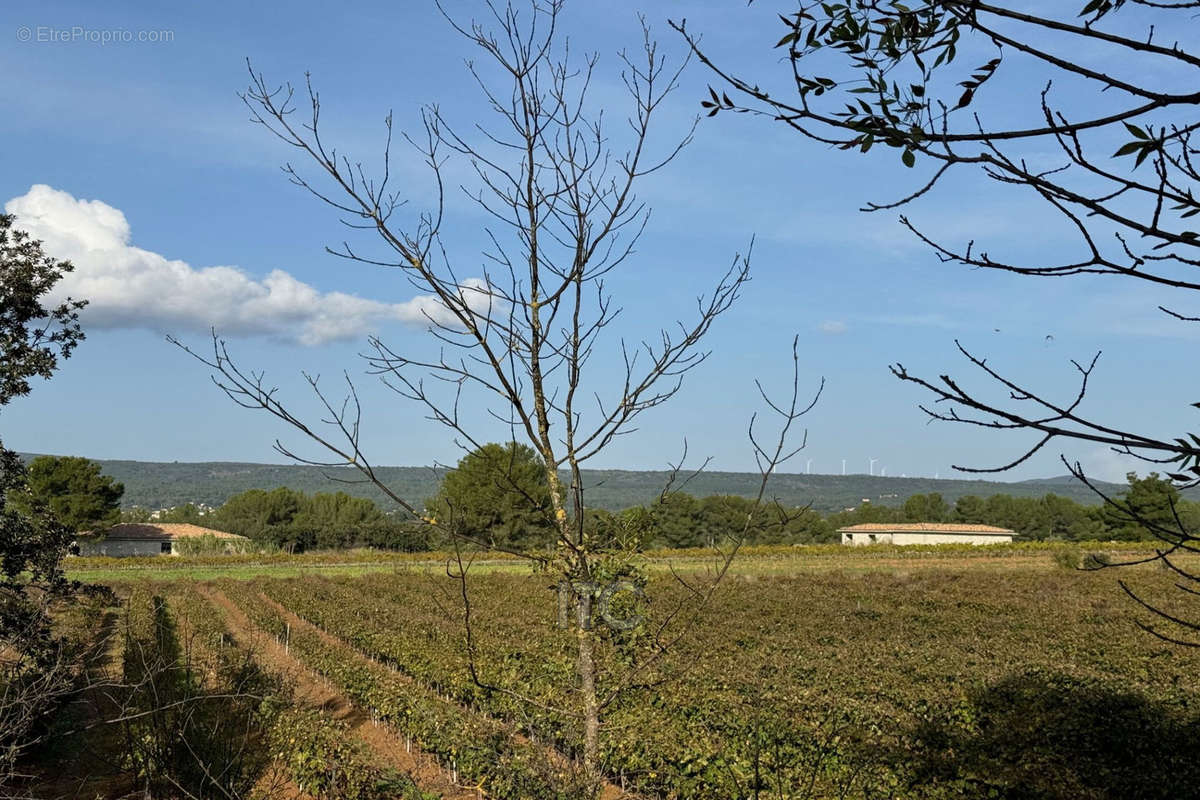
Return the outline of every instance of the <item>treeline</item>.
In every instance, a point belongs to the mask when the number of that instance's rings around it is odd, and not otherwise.
[[[824,516],[808,508],[759,508],[748,527],[746,521],[754,510],[753,501],[737,496],[720,495],[698,498],[683,493],[675,494],[656,504],[628,509],[615,515],[594,511],[598,519],[627,523],[640,515],[653,524],[649,542],[654,547],[698,547],[711,545],[745,529],[746,544],[819,543],[838,541],[838,529],[858,524],[909,522],[980,524],[1009,528],[1025,540],[1108,541],[1136,541],[1156,538],[1145,523],[1170,531],[1200,529],[1200,503],[1181,498],[1177,489],[1154,472],[1142,479],[1130,472],[1126,490],[1113,498],[1116,504],[1086,505],[1052,493],[1036,498],[998,494],[985,497],[967,495],[950,504],[938,493],[911,495],[901,507],[888,507],[867,502],[848,510]]]
[[[371,500],[351,496],[343,492],[307,494],[283,487],[272,490],[252,489],[236,495],[217,509],[208,511],[189,504],[161,512],[153,522],[189,523],[245,536],[261,546],[295,552],[313,549],[334,549],[362,547],[407,551],[432,549],[441,542],[431,537],[429,528],[401,515],[385,513]],[[122,513],[123,522],[151,522],[151,514],[147,509],[135,508]]]
[[[865,523],[919,522],[984,524],[1012,529],[1022,540],[1133,541],[1155,538],[1139,520],[1170,529],[1200,530],[1200,503],[1183,499],[1169,482],[1153,473],[1142,479],[1131,473],[1127,489],[1115,498],[1119,505],[1086,505],[1052,493],[1034,499],[1001,494],[985,497],[967,495],[950,504],[938,493],[912,495],[898,509],[866,502],[853,509],[826,515],[804,507],[786,508],[767,504],[756,510],[752,501],[739,496],[716,495],[700,498],[677,492],[651,505],[637,506],[615,513],[600,509],[588,509],[587,526],[619,535],[636,534],[646,548],[704,547],[727,540],[731,535],[744,535],[747,544],[801,544],[837,542],[839,528]],[[191,523],[247,536],[260,546],[291,551],[364,547],[405,551],[433,550],[447,544],[446,526],[432,527],[410,517],[384,512],[373,501],[339,492],[307,494],[286,488],[243,491],[215,510],[206,511],[190,504],[162,512],[156,521]],[[538,547],[553,543],[554,525],[492,492],[483,491],[487,483],[470,483],[458,488],[451,480],[438,497],[429,500],[430,514],[445,513],[445,489],[452,489],[460,510],[458,527],[477,540],[488,539],[507,546]],[[122,513],[123,521],[151,521],[148,510],[134,509]],[[471,471],[462,468],[453,477],[466,477]]]

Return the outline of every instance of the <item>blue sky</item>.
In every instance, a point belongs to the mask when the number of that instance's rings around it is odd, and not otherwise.
[[[83,320],[89,337],[54,379],[4,410],[0,435],[17,450],[132,459],[278,461],[272,440],[300,441],[264,416],[237,408],[212,386],[204,369],[163,340],[166,332],[203,346],[208,325],[217,323],[241,364],[265,371],[300,410],[312,410],[298,371],[356,375],[363,395],[365,448],[377,464],[451,463],[461,455],[448,432],[361,373],[366,333],[377,332],[397,350],[428,347],[422,326],[403,322],[416,292],[393,274],[343,262],[323,253],[344,236],[335,217],[311,196],[288,184],[278,167],[294,154],[251,121],[236,93],[247,87],[246,57],[273,82],[300,81],[308,69],[322,94],[328,138],[358,159],[376,158],[388,109],[401,129],[416,130],[420,105],[435,102],[456,120],[471,121],[486,112],[462,61],[471,51],[427,2],[259,5],[17,2],[0,8],[0,70],[15,78],[0,83],[0,204],[39,218],[29,226],[78,262],[80,280],[108,268],[83,252],[101,243],[145,279],[103,286]],[[887,365],[899,361],[918,374],[968,374],[952,343],[956,337],[1010,374],[1054,392],[1073,387],[1071,361],[1103,351],[1087,410],[1106,421],[1130,419],[1158,434],[1176,435],[1195,422],[1188,402],[1195,334],[1153,310],[1170,296],[1113,279],[1041,281],[944,265],[897,224],[897,213],[861,214],[861,204],[903,195],[923,173],[903,169],[892,151],[857,157],[822,148],[762,119],[725,115],[701,121],[695,140],[670,167],[646,179],[639,194],[655,209],[636,258],[611,284],[625,315],[620,330],[637,338],[688,314],[696,296],[754,236],[753,282],[710,334],[711,359],[692,374],[673,404],[642,417],[641,431],[614,444],[593,467],[663,468],[687,439],[693,456],[712,456],[712,469],[753,469],[744,426],[758,404],[753,378],[781,389],[790,377],[789,340],[799,334],[802,382],[828,381],[823,400],[807,419],[810,444],[787,471],[868,472],[949,476],[953,462],[984,467],[1011,459],[1027,440],[925,423],[922,392],[891,377]],[[965,179],[948,184],[907,211],[915,222],[953,242],[965,239],[1052,256],[1070,251],[1074,241],[1038,206]],[[778,75],[774,9],[760,3],[672,2],[645,12],[662,47],[679,59],[685,50],[665,19],[685,17],[712,53],[745,74]],[[637,5],[575,2],[563,16],[574,48],[601,54],[594,95],[613,119],[622,114],[615,51],[638,44]],[[662,142],[686,129],[710,77],[694,63],[658,123]],[[464,264],[481,263],[483,216],[455,194],[448,206],[453,243]],[[1017,88],[1027,74],[1017,61],[994,90],[997,106],[1017,117],[1037,111]],[[1129,465],[1097,447],[1067,450],[1102,478],[1120,477]],[[100,43],[74,30],[169,32],[169,41]],[[418,208],[431,195],[415,155],[396,161]],[[1010,479],[1062,474],[1056,449],[1005,475]],[[596,360],[601,377],[615,369],[619,343],[612,339]],[[500,438],[478,408],[483,438]],[[1083,93],[1068,96],[1080,111],[1093,102]],[[470,17],[472,4],[455,3],[452,12]]]

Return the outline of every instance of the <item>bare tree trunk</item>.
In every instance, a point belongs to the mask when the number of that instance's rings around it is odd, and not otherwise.
[[[578,644],[577,667],[580,683],[581,701],[583,721],[583,769],[590,793],[594,794],[600,785],[599,753],[599,706],[596,688],[596,673],[590,619],[591,609],[590,596],[580,596],[578,600],[578,623],[576,632]]]

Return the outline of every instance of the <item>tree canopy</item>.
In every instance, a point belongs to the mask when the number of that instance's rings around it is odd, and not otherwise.
[[[35,377],[50,378],[58,366],[58,358],[68,358],[84,336],[78,321],[78,312],[87,302],[69,299],[49,308],[43,306],[43,299],[73,266],[69,261],[55,259],[44,252],[41,242],[30,238],[26,232],[15,227],[16,217],[0,213],[0,366],[0,406],[19,396],[27,395],[30,390],[29,378]]]
[[[29,485],[31,494],[49,509],[65,525],[76,531],[97,530],[109,527],[120,521],[120,503],[124,490],[123,485],[102,473],[100,465],[86,458],[76,457],[42,456],[35,459],[29,466]]]
[[[939,522],[948,521],[950,514],[950,508],[938,492],[926,494],[916,494],[907,499],[903,507],[903,513],[905,521],[922,522]]]
[[[1117,499],[1117,503],[1105,505],[1103,514],[1104,522],[1113,533],[1115,539],[1130,540],[1150,538],[1157,533],[1177,531],[1182,523],[1189,531],[1196,531],[1195,523],[1194,504],[1182,504],[1177,488],[1154,471],[1142,479],[1132,472],[1126,476],[1130,487]]]
[[[308,495],[283,487],[272,490],[252,489],[234,496],[219,508],[194,520],[198,524],[245,536],[259,544],[291,550],[324,549],[368,546],[383,549],[416,550],[431,549],[435,543],[428,538],[428,530],[416,525],[405,515],[388,515],[369,499],[356,498],[341,492]]]
[[[531,447],[515,442],[504,444],[488,443],[461,458],[455,468],[447,472],[437,495],[428,505],[428,513],[458,534],[509,548],[545,547],[555,540],[555,523],[550,501],[550,490],[544,463]]]

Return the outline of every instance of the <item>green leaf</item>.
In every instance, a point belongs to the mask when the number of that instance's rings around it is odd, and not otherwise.
[[[915,163],[915,155],[911,149],[905,149],[902,155],[902,163],[907,167],[912,168]]]
[[[1141,128],[1126,122],[1124,124],[1126,128],[1131,134],[1140,139],[1145,140],[1150,138],[1148,134]]]

